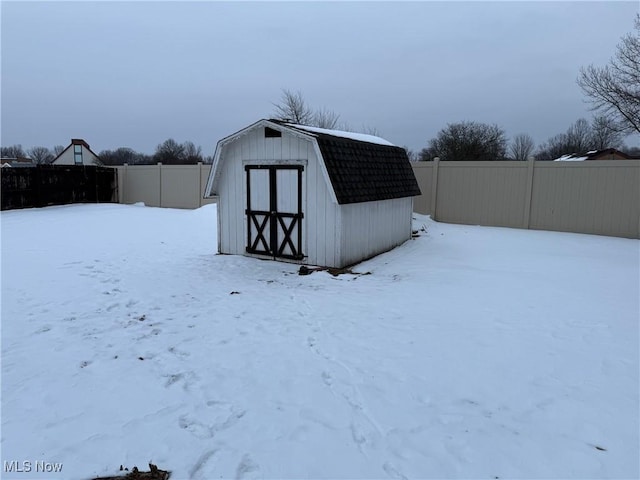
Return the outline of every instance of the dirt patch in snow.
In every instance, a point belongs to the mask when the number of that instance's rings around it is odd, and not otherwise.
[[[149,464],[149,471],[139,471],[135,465],[131,471],[123,476],[95,477],[90,480],[169,480],[171,472],[159,469],[156,465]],[[128,471],[128,468],[124,468],[121,464],[120,471]]]
[[[330,274],[334,276],[338,276],[343,274],[358,275],[370,275],[372,272],[365,272],[361,273],[359,272],[355,272],[350,268],[347,267],[343,268],[319,267],[308,267],[304,265],[300,267],[298,274],[301,275],[309,275],[315,272],[326,271]]]

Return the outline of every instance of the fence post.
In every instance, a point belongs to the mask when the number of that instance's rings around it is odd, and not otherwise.
[[[527,161],[527,180],[525,196],[525,202],[522,228],[529,229],[530,225],[530,215],[532,199],[533,188],[533,183],[535,160],[534,156],[530,156]]]
[[[120,170],[117,166],[113,166],[113,174],[114,172],[112,183],[114,186],[111,201],[111,203],[120,203],[120,191],[119,182],[120,174]]]
[[[99,198],[98,177],[98,166],[93,166],[93,170],[92,168],[93,174],[94,185],[95,199],[95,203],[99,203]]]
[[[196,208],[200,208],[202,205],[202,195],[201,191],[202,187],[202,170],[203,162],[199,161],[198,163],[197,161],[198,169],[198,183]]]
[[[121,171],[123,175],[121,180],[118,180],[119,184],[119,193],[118,202],[123,204],[126,203],[126,182],[128,175],[128,169],[129,163],[125,162]],[[120,188],[121,184],[121,190]]]
[[[42,169],[45,168],[41,165],[37,165],[34,167],[34,175],[33,180],[35,189],[34,202],[35,207],[43,207],[42,192]]]
[[[440,159],[439,157],[435,157],[433,161],[432,179],[431,198],[431,220],[437,220],[437,200],[438,178],[438,174]]]
[[[157,164],[159,175],[159,207],[163,207],[162,192],[162,162],[158,162]]]

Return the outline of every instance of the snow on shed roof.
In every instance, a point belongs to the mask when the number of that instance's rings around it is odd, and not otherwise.
[[[394,144],[380,137],[372,135],[353,132],[320,128],[290,123],[284,123],[286,126],[310,132],[334,136],[365,142],[390,146],[395,146]]]

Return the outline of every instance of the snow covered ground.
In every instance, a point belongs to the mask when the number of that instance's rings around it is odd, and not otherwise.
[[[354,268],[372,274],[331,276],[326,271],[299,277],[296,265],[216,254],[216,205],[191,211],[119,205],[77,205],[2,212],[2,478],[84,479],[118,473],[119,465],[145,467],[149,461],[173,472],[172,479],[261,478],[639,478],[639,241],[575,234],[440,224],[418,215],[414,226],[426,228],[419,238]],[[52,469],[62,463],[62,472],[36,473],[36,467]]]

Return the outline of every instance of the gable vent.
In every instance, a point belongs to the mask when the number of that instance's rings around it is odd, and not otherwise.
[[[277,130],[273,129],[269,127],[265,127],[264,134],[265,134],[265,138],[278,138],[282,136],[281,132]]]

